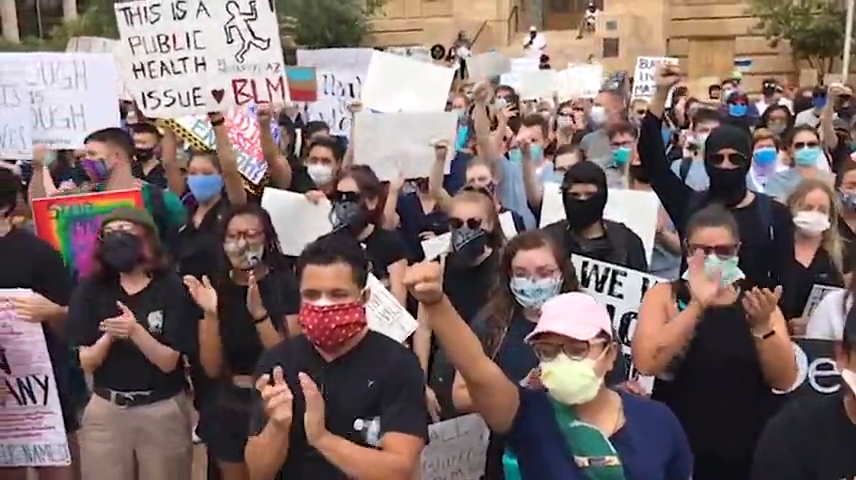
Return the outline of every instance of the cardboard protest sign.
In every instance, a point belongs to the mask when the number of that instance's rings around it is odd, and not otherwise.
[[[633,86],[632,99],[642,99],[650,101],[656,90],[656,84],[655,73],[658,66],[665,63],[666,64],[677,65],[679,61],[675,58],[665,57],[638,57],[634,73],[634,81]]]
[[[812,289],[808,298],[802,314],[803,318],[809,318],[825,296],[829,293],[842,290],[843,288],[824,285],[815,284]]]
[[[300,255],[306,246],[318,238],[332,231],[332,225],[330,220],[331,204],[326,198],[316,203],[309,200],[302,194],[268,187],[264,189],[260,204],[269,214],[283,254],[296,257]],[[295,219],[300,219],[300,228],[295,228]]]
[[[595,298],[600,304],[605,306],[612,320],[615,338],[621,348],[621,365],[625,367],[624,378],[628,380],[638,380],[650,389],[653,379],[639,375],[632,363],[631,352],[631,343],[638,317],[638,309],[644,295],[650,288],[664,280],[649,274],[578,255],[572,255],[572,262],[577,273],[581,290]]]
[[[102,217],[119,207],[130,207],[145,208],[141,191],[136,189],[118,191],[90,193],[77,195],[42,198],[33,200],[32,205],[33,216],[37,235],[59,251],[73,275],[80,277],[88,275],[91,271],[96,240]]]
[[[444,112],[455,70],[447,67],[435,65],[410,58],[373,50],[362,92],[361,101],[364,107],[379,112]]]
[[[4,82],[4,89],[8,87],[8,96],[26,93],[25,97],[16,99],[8,98],[4,101],[13,105],[23,103],[31,106],[32,142],[53,149],[75,149],[83,146],[83,139],[94,130],[120,126],[116,70],[112,55],[108,54],[52,53],[24,53],[0,53],[0,76]],[[9,145],[17,145],[20,140]]]
[[[298,65],[302,66],[315,67],[317,82],[317,101],[301,105],[305,120],[322,120],[330,126],[331,134],[349,136],[352,126],[352,117],[348,109],[349,105],[361,99],[362,91],[373,49],[369,48],[330,48],[332,49],[297,50]]]
[[[484,469],[490,432],[482,418],[476,414],[471,414],[440,422],[429,426],[429,442],[422,451],[421,458],[421,480],[479,480],[484,473]]]
[[[66,52],[73,53],[73,52],[82,53],[108,53],[116,60],[114,53],[117,49],[120,42],[114,39],[95,37],[82,36],[70,38],[66,48]],[[120,99],[130,101],[134,99],[125,84],[121,74],[117,75],[117,89]],[[117,72],[122,72],[117,62]]]
[[[33,111],[30,102],[30,91],[23,85],[4,85],[0,97],[0,156],[9,159],[31,159],[33,144]]]
[[[7,300],[16,296],[29,294],[30,290],[18,289],[0,289],[0,347],[0,370],[10,395],[0,410],[0,467],[37,467],[70,465],[71,459],[56,382],[42,327],[39,323],[26,322],[18,319],[13,303]]]

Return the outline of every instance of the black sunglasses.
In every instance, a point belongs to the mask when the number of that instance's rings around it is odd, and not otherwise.
[[[730,161],[731,164],[736,165],[741,165],[747,161],[747,157],[742,154],[738,152],[726,154],[718,153],[711,153],[706,155],[709,160],[715,165],[719,165],[723,163],[726,159]]]
[[[470,218],[465,220],[454,217],[449,217],[448,222],[451,229],[458,229],[462,228],[466,225],[469,229],[477,229],[481,227],[482,223],[482,219],[476,218]]]
[[[687,247],[688,255],[692,255],[698,251],[702,251],[705,256],[713,254],[721,258],[727,258],[734,257],[738,253],[740,246],[739,244],[717,245],[712,246],[692,243],[687,243]]]

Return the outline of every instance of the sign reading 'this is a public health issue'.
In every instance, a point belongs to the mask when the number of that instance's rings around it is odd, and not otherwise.
[[[121,38],[119,53],[123,73],[138,105],[146,115],[155,118],[172,118],[215,111],[225,111],[236,106],[267,102],[279,104],[289,99],[273,1],[243,0],[137,0],[114,5]]]

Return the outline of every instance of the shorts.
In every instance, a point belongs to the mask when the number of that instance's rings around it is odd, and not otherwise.
[[[200,413],[197,429],[197,434],[207,448],[209,458],[226,463],[244,463],[244,451],[250,432],[250,423],[251,411],[254,400],[254,391],[250,389],[239,388],[232,385],[224,385],[220,384],[210,390],[202,401],[203,407]]]

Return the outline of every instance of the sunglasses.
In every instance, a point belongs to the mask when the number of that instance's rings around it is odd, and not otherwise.
[[[477,185],[472,184],[468,184],[461,188],[461,191],[472,192],[479,193],[486,196],[492,200],[493,199],[493,195],[491,190],[487,188]]]
[[[708,160],[715,165],[720,165],[727,160],[734,165],[739,165],[744,163],[747,161],[747,157],[737,152],[727,154],[717,153],[712,153],[707,155]]]
[[[819,142],[810,141],[808,142],[795,142],[792,147],[796,150],[798,150],[806,148],[816,148],[820,146]]]
[[[333,194],[332,201],[337,202],[353,202],[357,203],[361,200],[361,196],[359,192],[342,191],[338,191]]]
[[[713,254],[721,258],[727,258],[734,257],[738,253],[740,246],[739,244],[716,245],[706,245],[690,243],[687,243],[687,249],[689,256],[701,250],[705,256]]]
[[[470,218],[466,220],[454,217],[449,217],[448,222],[451,229],[458,229],[462,228],[466,225],[469,229],[477,229],[481,227],[482,223],[482,219],[478,218]]]

